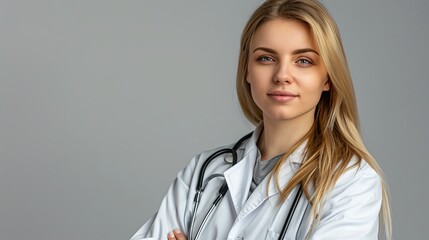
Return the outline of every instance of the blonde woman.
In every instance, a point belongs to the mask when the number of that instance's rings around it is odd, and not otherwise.
[[[359,133],[358,120],[355,97],[350,75],[337,26],[323,5],[315,0],[270,0],[263,3],[253,14],[245,27],[242,35],[237,77],[237,92],[240,104],[245,116],[257,127],[249,138],[244,138],[235,145],[203,152],[196,156],[184,170],[180,172],[162,202],[159,211],[133,236],[132,240],[143,239],[331,239],[377,239],[380,231],[379,224],[383,222],[387,238],[391,238],[390,216],[387,192],[381,169],[366,149]]]

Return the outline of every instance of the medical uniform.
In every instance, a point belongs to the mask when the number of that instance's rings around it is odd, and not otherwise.
[[[218,193],[219,189],[225,179],[230,189],[203,229],[200,238],[205,240],[220,239],[251,239],[255,240],[270,239],[278,239],[285,220],[298,189],[294,189],[285,201],[279,205],[279,194],[274,177],[269,175],[250,193],[254,168],[258,154],[257,141],[262,130],[261,124],[256,129],[251,138],[244,143],[238,150],[239,162],[232,167],[224,161],[225,155],[220,156],[209,164],[205,174],[205,178],[213,174],[222,174],[224,178],[218,177],[211,180],[203,193],[197,215],[194,235]],[[304,239],[311,230],[310,239],[316,240],[349,239],[377,239],[378,232],[379,212],[381,207],[382,193],[381,179],[377,174],[364,160],[358,168],[352,168],[343,173],[333,189],[324,202],[322,211],[315,226],[311,228],[311,213],[312,207],[303,195],[300,200],[286,235],[285,239]],[[207,157],[220,148],[204,152],[194,157],[188,166],[180,172],[165,196],[157,213],[137,231],[131,240],[148,239],[156,239],[163,240],[167,239],[167,233],[177,228],[184,232],[188,237],[196,185],[201,167]],[[282,165],[278,176],[280,187],[284,188],[302,163],[305,143],[294,151]]]

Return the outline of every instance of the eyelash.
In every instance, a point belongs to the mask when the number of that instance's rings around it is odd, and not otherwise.
[[[313,64],[310,60],[306,59],[301,59],[303,58],[299,59],[296,61],[296,63],[301,64],[308,65],[312,65]]]
[[[260,56],[262,57],[258,57],[257,60],[259,62],[270,62],[274,61],[274,58],[267,56]]]

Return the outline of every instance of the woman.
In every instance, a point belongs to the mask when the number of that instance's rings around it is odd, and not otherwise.
[[[204,152],[196,156],[184,170],[180,172],[163,200],[159,211],[131,239],[194,239],[196,235],[201,239],[376,239],[379,231],[379,215],[381,214],[387,238],[391,235],[390,214],[386,187],[380,167],[366,149],[359,134],[355,96],[347,63],[336,24],[321,3],[311,0],[271,0],[263,3],[253,14],[245,27],[242,35],[237,78],[237,91],[241,107],[246,117],[257,126],[251,137],[237,146],[238,163],[232,167],[224,161],[229,154],[218,156],[208,165],[204,175],[204,179],[214,176],[206,185],[198,208],[194,209],[194,198],[200,170],[206,159],[218,149]],[[215,211],[206,215],[224,183],[229,188]]]

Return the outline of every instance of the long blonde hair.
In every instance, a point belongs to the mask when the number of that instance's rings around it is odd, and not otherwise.
[[[290,153],[294,151],[300,144],[307,140],[307,148],[304,163],[284,189],[280,189],[280,198],[282,202],[297,185],[301,184],[307,197],[313,206],[313,222],[321,209],[321,203],[334,186],[341,174],[348,170],[353,158],[358,159],[351,167],[359,167],[362,161],[366,161],[377,173],[380,177],[382,182],[382,206],[380,222],[384,222],[384,227],[387,239],[391,239],[391,220],[387,186],[384,180],[383,172],[375,160],[367,150],[360,136],[356,100],[349,70],[338,28],[327,10],[320,2],[313,0],[267,0],[252,14],[242,34],[237,74],[236,85],[239,102],[246,118],[254,124],[263,121],[262,112],[254,102],[251,95],[250,86],[246,80],[248,71],[249,49],[252,38],[255,32],[262,23],[276,18],[280,18],[300,21],[306,24],[311,31],[318,47],[328,73],[330,84],[330,90],[323,93],[315,111],[315,121],[310,131],[284,155],[274,168],[273,173],[276,177],[278,186],[278,175],[280,167]],[[314,191],[310,197],[309,187],[314,186]]]

